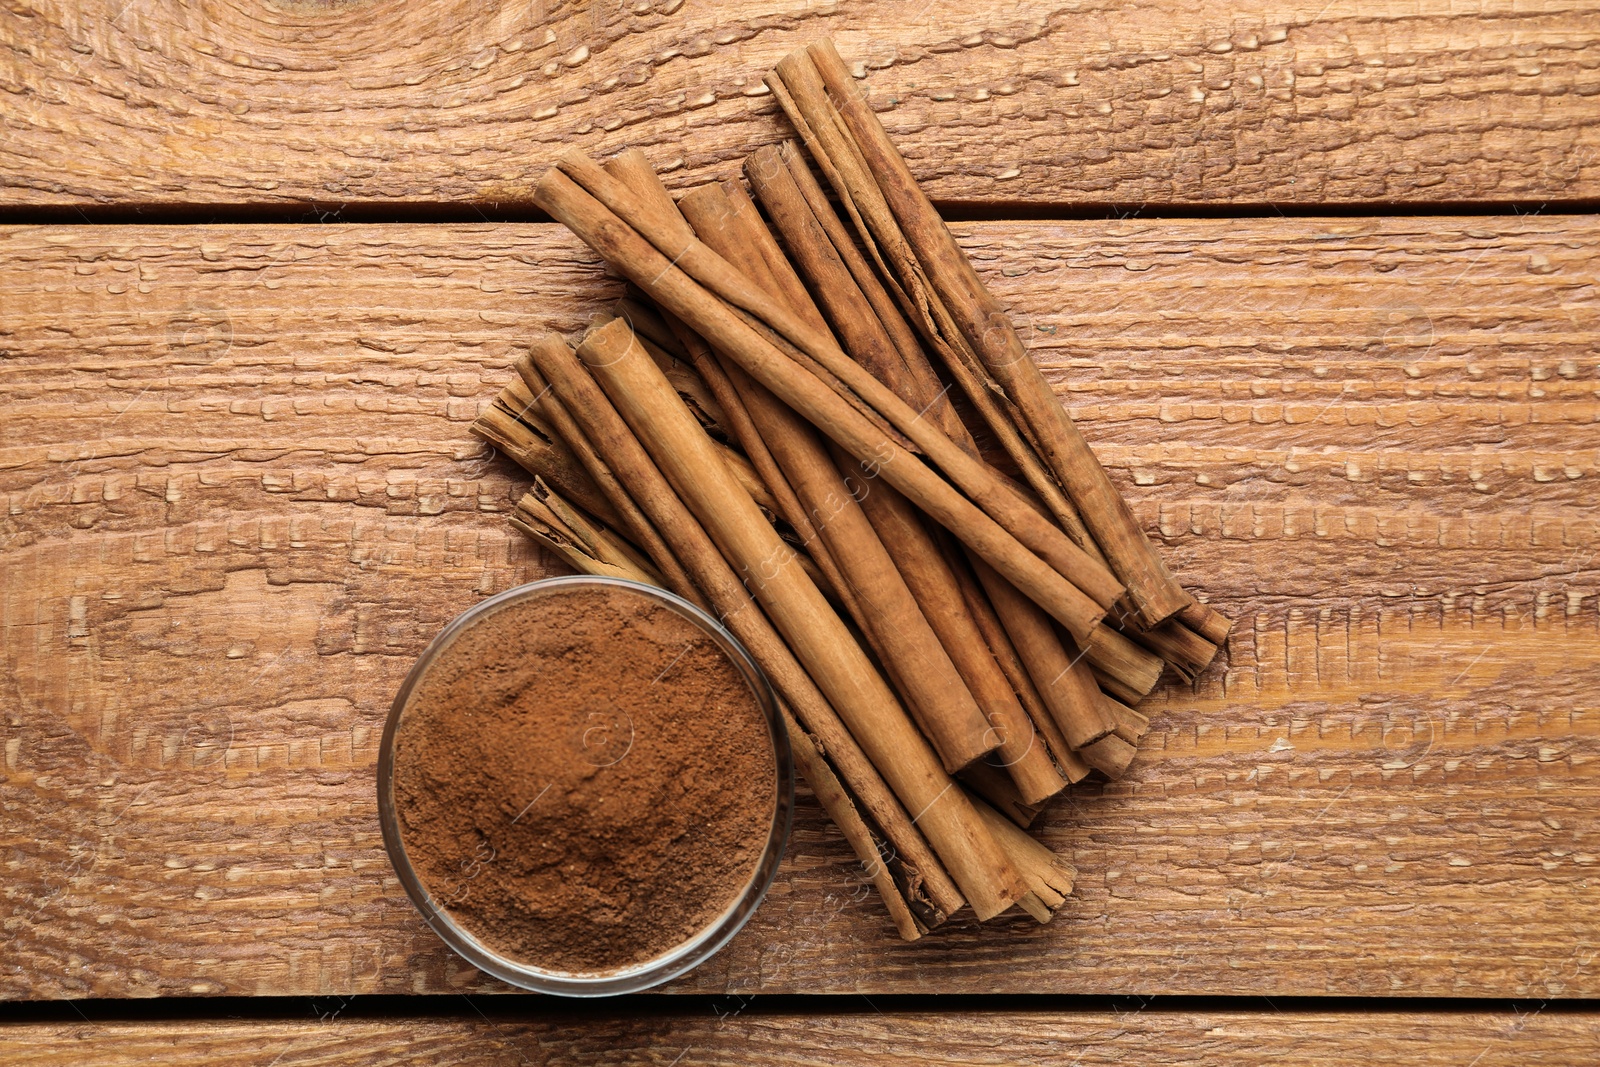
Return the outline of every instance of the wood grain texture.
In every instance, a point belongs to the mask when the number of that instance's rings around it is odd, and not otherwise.
[[[699,1067],[703,1065],[974,1065],[1175,1063],[1323,1067],[1375,1061],[1402,1067],[1561,1067],[1589,1061],[1600,1040],[1600,1023],[1594,1015],[1534,1009],[1525,1012],[1299,1013],[1128,1011],[1124,1012],[932,1013],[786,1015],[766,1013],[743,998],[729,997],[699,1015],[587,1014],[574,1020],[486,1018],[380,1021],[339,1018],[336,1004],[326,1007],[317,1021],[0,1024],[0,1059],[43,1067],[118,1067],[155,1062],[176,1067],[315,1067],[332,1064],[370,1067],[426,1062],[440,1067],[621,1062]]]
[[[1225,657],[1194,687],[1164,686],[1146,703],[1153,727],[1125,781],[1076,788],[1038,823],[1079,869],[1078,892],[1052,924],[957,922],[916,944],[899,943],[834,831],[807,797],[779,881],[748,930],[677,989],[709,991],[1221,993],[1596,996],[1599,945],[1600,541],[1595,218],[1532,216],[1361,220],[1227,220],[967,225],[958,232],[1185,583],[1241,621]],[[489,991],[499,988],[453,958],[420,922],[388,868],[375,819],[373,765],[385,708],[415,656],[447,619],[483,597],[553,568],[505,522],[524,479],[466,433],[534,329],[575,329],[618,289],[557,226],[0,228],[0,501],[0,708],[4,713],[0,991],[11,997]]]
[[[0,15],[0,204],[21,205],[528,203],[532,184],[560,147],[576,144],[596,153],[641,146],[676,184],[734,175],[743,156],[786,130],[760,78],[789,49],[832,34],[931,195],[944,201],[1055,204],[1531,200],[1600,196],[1600,11],[1591,0],[1211,0],[1061,5],[1041,0],[976,5],[958,0],[728,0],[532,0],[523,4],[471,0],[166,4],[156,0],[10,0]]]

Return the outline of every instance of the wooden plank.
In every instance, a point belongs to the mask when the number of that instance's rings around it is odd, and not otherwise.
[[[982,224],[959,231],[1086,429],[1187,581],[1242,622],[1225,659],[1196,686],[1158,689],[1147,744],[1124,782],[1079,788],[1040,819],[1046,837],[1079,867],[1079,892],[1053,923],[956,924],[915,945],[899,943],[809,797],[778,883],[749,929],[678,990],[1212,993],[1595,996],[1600,729],[1600,524],[1593,513],[1600,341],[1594,217],[1503,217]],[[384,710],[417,652],[450,617],[486,595],[551,570],[504,520],[523,479],[465,432],[533,329],[575,329],[616,291],[587,253],[554,225],[343,227],[90,227],[0,229],[0,411],[0,707],[5,711],[1,830],[7,997],[456,992],[497,988],[447,953],[415,915],[388,868],[376,830],[372,770]]]
[[[0,190],[7,205],[422,204],[527,205],[532,184],[559,148],[576,143],[598,153],[638,145],[680,183],[733,174],[741,157],[784,131],[760,77],[784,53],[821,35],[834,35],[933,196],[959,203],[1184,204],[1562,200],[1600,196],[1600,17],[1593,0],[1373,0],[1168,0],[1068,6],[1037,0],[977,5],[958,0],[876,0],[846,5],[789,0],[485,3],[275,5],[269,18],[250,5],[211,5],[201,10],[150,0],[22,0],[0,14]]]
[[[157,1062],[171,1066],[373,1067],[427,1062],[446,1067],[539,1063],[645,1062],[682,1067],[721,1064],[762,1065],[966,1065],[1074,1063],[1084,1067],[1145,1062],[1346,1067],[1350,1063],[1377,1062],[1404,1067],[1526,1067],[1587,1062],[1600,1042],[1600,1023],[1594,1014],[1533,1009],[1523,1012],[1257,1012],[1134,1010],[1129,1011],[876,1013],[771,1014],[741,998],[729,996],[699,1014],[585,1012],[576,1018],[479,1017],[390,1021],[340,1018],[333,1004],[316,1020],[277,1021],[20,1024],[0,1025],[0,1058],[42,1067],[110,1067]]]

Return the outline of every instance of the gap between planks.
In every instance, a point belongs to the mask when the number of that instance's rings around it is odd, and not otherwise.
[[[0,1057],[26,1058],[32,1064],[108,1067],[151,1062],[212,1067],[400,1064],[423,1061],[445,1065],[616,1061],[620,1057],[684,1067],[701,1064],[993,1064],[1001,1047],[1007,1063],[1058,1063],[1071,1052],[1078,1067],[1139,1062],[1217,1062],[1264,1067],[1290,1062],[1312,1066],[1372,1061],[1423,1067],[1582,1063],[1600,1040],[1600,1016],[1590,1007],[1484,1003],[1419,1009],[1384,1001],[1360,1011],[1273,1000],[1244,1010],[1195,1002],[1103,1002],[1075,1009],[1018,1010],[992,1002],[975,1011],[970,998],[938,998],[939,1011],[929,1012],[926,998],[914,998],[913,1010],[900,1010],[902,998],[829,997],[795,1011],[792,997],[776,1008],[764,998],[637,998],[580,1006],[537,998],[395,998],[414,1012],[378,1017],[341,998],[297,999],[295,1017],[270,1019],[251,1009],[245,1018],[90,1021],[88,1014],[45,1022],[0,1023]]]
[[[302,202],[290,204],[246,203],[211,204],[178,202],[131,205],[0,206],[0,226],[159,226],[348,224],[353,225],[411,224],[418,225],[549,223],[552,219],[528,199],[479,204],[466,203]],[[1600,214],[1600,198],[1482,201],[1310,203],[1244,201],[1224,204],[1190,204],[1170,202],[1059,202],[1043,204],[1004,200],[934,201],[942,217],[949,223],[1221,219],[1352,219],[1397,217],[1470,217]]]

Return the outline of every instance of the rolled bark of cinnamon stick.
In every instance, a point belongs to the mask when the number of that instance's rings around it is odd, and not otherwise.
[[[776,516],[780,514],[775,496],[763,477],[756,469],[748,457],[718,442],[714,442],[735,477],[764,511]]]
[[[801,500],[853,595],[852,602],[885,667],[949,773],[992,751],[1000,742],[861,505],[856,488],[847,484],[819,434],[796,413],[759,386],[740,395],[761,436]],[[810,303],[797,278],[780,278],[780,265],[762,253],[770,237],[748,201],[740,205],[722,187],[712,185],[690,191],[678,205],[700,238],[762,285],[796,303]],[[870,486],[859,495],[874,495]],[[807,307],[794,308],[806,317]]]
[[[804,197],[778,150],[767,146],[747,159],[744,169],[793,260],[834,329],[844,350],[914,409],[934,419],[954,442],[968,435],[945,397],[945,392],[918,353],[907,354],[898,345]]]
[[[719,442],[727,436],[724,426],[725,419],[715,399],[699,376],[688,364],[676,344],[665,346],[658,344],[654,337],[636,330],[635,334],[641,345],[662,370],[699,421]],[[637,305],[630,307],[630,301],[620,299],[614,307],[616,314],[601,311],[592,316],[588,329],[596,329],[615,318],[639,311]],[[642,320],[647,329],[658,332],[666,329],[659,313]]]
[[[897,348],[909,376],[904,385],[892,385],[907,402],[930,418],[970,455],[980,457],[975,441],[958,416],[900,306],[909,308],[910,298],[897,286],[893,297],[855,245],[793,142],[785,142],[777,149],[763,148],[746,160],[745,172],[779,229],[791,243],[802,238],[811,220],[819,227]],[[1073,540],[1103,565],[1105,559],[1083,525],[1074,507],[1019,432],[988,384],[971,370],[968,362],[951,351],[935,330],[926,337],[1005,455],[1017,466],[1030,488]]]
[[[940,756],[947,771],[952,773],[993,751],[1002,742],[1001,732],[994,730],[923,611],[921,605],[857,502],[831,467],[810,474],[796,473],[794,480],[803,499],[819,501],[810,505],[831,559],[840,567],[849,605],[916,720]],[[786,454],[786,468],[795,470],[792,453],[800,450],[800,427],[785,427],[782,420],[768,420],[775,448]]]
[[[995,521],[1102,606],[1110,607],[1125,590],[1105,568],[982,463],[974,459],[842,351],[835,342],[765,292],[686,229],[681,216],[672,217],[576,150],[565,154],[536,187],[534,199],[605,255],[596,240],[622,255],[615,264],[664,307],[683,318],[717,348],[742,361],[747,343],[724,344],[720,327],[694,321],[700,312],[672,306],[683,294],[675,276],[678,272],[722,311],[729,311],[726,301],[754,320],[794,351],[789,360],[809,361],[839,382],[864,411],[875,412],[918,448]],[[830,421],[815,417],[807,404],[795,402],[751,365],[746,368],[826,432]],[[647,247],[625,249],[631,236]],[[620,229],[605,226],[609,220],[622,224]]]
[[[758,251],[768,270],[755,280],[782,293],[796,311],[812,323],[826,329],[825,319],[810,297],[814,292],[823,302],[845,348],[886,385],[921,412],[935,412],[945,395],[921,351],[899,349],[820,227],[803,225],[810,212],[797,190],[780,175],[765,187],[790,224],[780,228],[809,286],[809,290],[739,188],[728,182],[724,200],[699,190],[686,195],[681,203],[687,212],[700,211],[711,222],[733,221],[737,239],[721,247],[691,213],[690,220],[704,241],[738,265],[739,249]],[[958,577],[908,501],[888,485],[863,483],[859,501],[877,536],[894,547],[894,562],[930,627],[991,724],[990,734],[999,740],[998,760],[1012,776],[1025,804],[1038,804],[1067,786],[967,611]],[[948,428],[971,439],[946,402]]]
[[[1124,631],[1124,635],[1174,667],[1186,681],[1193,681],[1214,659],[1219,647],[1183,623],[1181,613],[1158,626],[1144,631]]]
[[[1142,713],[1108,695],[1102,693],[1102,698],[1106,702],[1115,723],[1115,734],[1130,745],[1136,746],[1148,732],[1150,727],[1150,719]]]
[[[974,575],[968,570],[971,581],[963,581],[961,588],[968,610],[1016,697],[1025,710],[1061,775],[1072,785],[1088,777],[1092,768],[1081,760],[1071,748],[1033,682],[1009,635]],[[958,546],[948,541],[940,544],[952,568],[958,571],[976,565],[976,560],[969,561]]]
[[[884,434],[839,397],[830,386],[804,370],[749,323],[675,267],[673,263],[563,173],[554,169],[541,180],[534,199],[661,304],[680,318],[839,443],[873,473],[881,475],[969,545],[1073,632],[1086,638],[1105,610],[981,509]],[[1033,521],[1049,526],[1029,504],[1018,501]],[[966,463],[974,462],[946,439],[942,439]],[[863,374],[867,373],[834,349],[840,360]],[[985,468],[983,478],[995,481]]]
[[[813,578],[830,598],[845,606],[854,619],[860,613],[850,605],[854,595],[838,569],[800,500],[766,445],[750,416],[740,393],[758,384],[742,382],[736,387],[733,380],[736,376],[748,377],[736,365],[724,367],[701,338],[674,316],[664,313],[671,328],[679,338],[689,358],[718,397],[729,420],[729,429],[762,480],[770,489],[776,515],[788,523],[803,550],[816,568]]]
[[[955,913],[965,900],[916,825],[914,815],[906,810],[824,695],[750,595],[725,558],[572,351],[545,346],[532,350],[542,372],[608,465],[625,480],[637,504],[653,522],[709,600],[717,616],[749,650],[800,722],[815,736],[848,788],[893,847],[897,862],[912,872],[910,881],[926,899],[925,915]]]
[[[996,442],[1023,474],[1025,480],[1077,544],[1103,564],[1105,558],[1083,524],[1076,509],[1018,429],[1012,405],[985,370],[935,293],[931,292],[883,197],[842,125],[834,120],[819,79],[810,71],[811,94],[824,106],[799,107],[776,70],[766,82],[796,127],[818,165],[828,177],[899,306],[966,395]],[[825,222],[832,212],[803,162],[791,158],[788,165],[818,218]],[[806,121],[807,110],[818,114],[821,120],[814,130]],[[850,246],[847,236],[834,239],[840,249]]]
[[[1024,349],[1008,317],[982,283],[877,119],[856,89],[830,41],[823,40],[780,61],[774,77],[786,87],[779,102],[796,109],[811,130],[825,123],[847,132],[860,161],[865,164],[903,240],[913,251],[923,287],[936,294],[972,349],[1003,388],[1029,430],[1033,444],[1075,504],[1083,522],[1129,592],[1144,627],[1155,626],[1188,604],[1191,599],[1170,575],[1121,496]],[[852,189],[842,188],[840,197],[851,198]],[[815,92],[818,83],[826,87],[826,95]]]
[[[906,402],[937,423],[959,446],[977,458],[975,439],[949,401],[946,391],[908,324],[849,236],[793,142],[785,142],[780,148],[761,148],[746,161],[745,172],[812,288],[823,301],[848,350]],[[999,413],[991,390],[959,375],[962,365],[958,360],[951,368],[989,429],[1027,476],[1029,486],[1050,500],[1040,502],[1059,518],[1067,532],[1102,563],[1098,548],[1083,529],[1074,509],[1028,445],[1022,442],[1009,418]],[[1012,438],[1018,443],[1014,448],[1005,443]]]
[[[847,352],[910,404],[925,412],[946,412],[942,424],[954,440],[971,442],[971,436],[949,405],[930,365],[863,261],[853,272],[831,235],[843,228],[824,202],[815,210],[778,151],[769,147],[747,159],[746,172],[809,286],[821,301]],[[960,577],[971,578],[965,567],[954,571],[902,496],[887,489],[865,495],[862,505],[886,542],[896,544],[896,559],[929,618],[972,689],[1008,741],[999,753],[1027,804],[1037,804],[1067,785],[1043,745],[1035,745],[1035,729],[966,608],[965,600],[982,592],[961,589]],[[858,281],[873,286],[881,298],[871,300]],[[824,226],[817,212],[826,211],[832,225]],[[894,332],[884,324],[884,315],[899,327]],[[845,246],[859,261],[859,255],[846,239]]]
[[[657,585],[662,584],[659,573],[598,522],[575,511],[548,488],[540,479],[535,479],[536,490],[523,494],[509,518],[512,525],[584,573],[599,574]]]
[[[625,296],[612,307],[618,317],[626,318],[638,336],[647,339],[676,358],[691,359],[667,321],[656,308],[641,300]],[[611,163],[616,164],[621,157]]]
[[[813,793],[852,849],[887,908],[898,933],[905,941],[915,941],[947,917],[941,912],[913,908],[908,901],[917,901],[920,895],[915,887],[903,884],[894,877],[895,866],[881,855],[886,845],[862,816],[844,785],[810,735],[792,716],[785,705],[780,703],[797,769],[811,787]]]
[[[1097,682],[1105,693],[1130,706],[1137,704],[1146,695],[1135,691],[1116,678],[1097,668],[1092,668]]]
[[[529,473],[543,478],[566,497],[609,525],[620,525],[620,519],[604,495],[589,477],[582,465],[556,432],[533,413],[533,396],[519,379],[501,390],[492,404],[471,424],[470,432],[491,445]]]
[[[1088,764],[1115,778],[1127,764],[1120,766],[1102,754],[1107,751],[1096,747],[1098,742],[1112,734],[1115,725],[1089,667],[1075,649],[1066,647],[1046,616],[991,569],[979,562],[977,566],[978,576],[1038,690],[1072,749]]]
[[[1178,619],[1206,640],[1219,647],[1225,644],[1232,626],[1232,621],[1205,603],[1197,601],[1178,612]]]
[[[1069,784],[1056,768],[1045,745],[969,611],[960,576],[950,568],[936,542],[906,499],[887,486],[878,486],[863,497],[862,506],[887,544],[894,544],[901,571],[933,629],[988,718],[999,747],[986,759],[1002,766],[1013,780],[1025,804],[1039,805]]]
[[[827,321],[743,187],[737,181],[727,181],[713,186],[704,186],[686,193],[680,202],[697,236],[732,265],[743,271],[749,279],[781,299],[783,305],[822,336],[834,339]],[[721,206],[728,212],[725,218],[714,220],[703,218],[713,232],[732,232],[744,237],[752,243],[748,247],[715,241],[694,217],[688,215],[688,200],[709,196],[709,206]]]
[[[1117,779],[1124,774],[1136,754],[1135,746],[1116,733],[1111,733],[1080,750],[1080,756],[1088,763],[1111,779]]]
[[[1067,781],[1056,771],[1043,745],[1036,745],[1033,726],[968,613],[957,577],[905,498],[885,485],[864,492],[860,503],[885,543],[895,545],[896,563],[942,643],[1003,740],[998,757],[1012,775],[1026,803],[1036,804],[1064,788]],[[751,157],[745,168],[784,239],[798,269],[824,308],[846,351],[906,401],[924,411],[937,411],[945,396],[920,351],[907,351],[897,344],[814,214],[775,150],[766,149]],[[971,439],[946,401],[946,431]],[[762,243],[760,234],[752,234],[752,242]],[[768,257],[782,252],[772,245]]]
[[[1015,781],[1001,768],[994,766],[986,760],[979,760],[962,771],[958,777],[962,784],[971,789],[1018,826],[1026,829],[1041,810],[1041,806],[1028,804],[1018,790]]]
[[[1028,884],[1030,893],[1018,902],[1037,922],[1047,923],[1071,894],[1077,873],[1072,864],[1029,835],[993,808],[975,798],[974,804]]]
[[[702,609],[708,607],[704,598],[648,518],[640,511],[627,491],[587,440],[566,409],[530,360],[525,358],[517,362],[518,374],[534,397],[534,401],[552,428],[567,443],[593,483],[597,486],[620,519],[622,532],[644,551],[661,575],[663,585]],[[567,346],[553,335],[547,334],[534,338],[533,345],[559,345],[564,352]]]
[[[1151,691],[1158,682],[1165,664],[1161,657],[1136,643],[1109,626],[1102,624],[1093,631],[1083,646],[1089,664],[1098,671],[1114,679],[1128,691],[1137,694],[1132,702],[1136,702]]]
[[[1028,892],[1028,888],[966,797],[945,773],[936,754],[915,727],[847,629],[803,571],[787,562],[792,550],[781,541],[714,456],[703,432],[656,366],[636,343],[625,322],[618,320],[587,336],[579,352],[618,410],[693,513],[752,587],[757,599],[865,751],[921,829],[980,920],[994,917]]]

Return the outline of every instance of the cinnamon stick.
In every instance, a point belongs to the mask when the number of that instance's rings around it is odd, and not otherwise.
[[[710,204],[723,206],[726,216],[711,223],[710,233],[690,216],[689,221],[702,241],[759,286],[780,298],[782,305],[820,335],[832,339],[828,322],[800,277],[761,217],[756,205],[737,181],[727,181],[714,186],[705,186],[687,193],[680,202],[687,216],[687,201],[715,189]],[[718,232],[735,233],[749,239],[748,247],[713,239]]]
[[[978,455],[969,432],[956,412],[943,385],[896,300],[860,252],[807,165],[802,150],[791,140],[779,145],[776,159],[760,151],[746,163],[746,172],[754,182],[765,176],[776,177],[779,163],[785,169],[813,219],[819,225],[901,354],[901,359],[915,381],[916,389],[901,394],[919,410],[928,410],[931,418],[970,453]]]
[[[792,309],[817,327],[827,327],[810,294],[821,297],[847,351],[905,399],[927,412],[944,395],[921,353],[907,354],[898,349],[842,263],[816,244],[828,241],[820,229],[798,227],[784,232],[810,287],[809,292],[739,186],[728,182],[719,188],[706,187],[686,194],[679,203],[702,240],[769,289],[781,293]],[[1025,804],[1039,804],[1065,787],[1048,754],[966,610],[960,586],[937,545],[905,498],[888,486],[862,483],[858,501],[872,528],[857,535],[896,546],[893,564],[959,676],[958,683],[975,697],[993,727],[985,733],[999,741],[998,758],[1014,780]],[[921,700],[914,685],[900,685],[915,710]],[[797,194],[788,202],[794,217],[806,211]],[[951,411],[952,427],[965,432]],[[786,434],[781,418],[773,432]],[[937,685],[951,687],[950,679],[939,678]],[[839,536],[851,535],[834,524]],[[897,659],[891,651],[885,666]]]
[[[1192,681],[1213,661],[1219,647],[1183,623],[1181,613],[1156,627],[1143,631],[1122,632],[1128,637],[1174,667],[1186,681]]]
[[[1103,614],[1103,608],[1031,551],[1010,532],[844,402],[827,385],[796,364],[765,335],[678,269],[673,263],[558,169],[543,177],[534,198],[667,309],[672,311],[721,351],[738,360],[755,377],[835,439],[871,471],[882,476],[970,546],[1072,631],[1086,636]],[[1027,503],[1020,504],[1035,521],[1044,521]],[[965,461],[973,461],[944,438]]]
[[[915,909],[912,903],[922,900],[918,887],[911,885],[905,867],[884,859],[889,845],[863,817],[847,789],[810,735],[792,716],[785,705],[780,704],[787,729],[795,764],[831,820],[845,838],[886,906],[898,933],[905,941],[914,941],[945,920],[946,916],[925,903]]]
[[[727,416],[730,433],[738,443],[773,500],[772,511],[790,526],[805,553],[800,559],[809,559],[815,567],[813,578],[830,598],[843,604],[853,596],[812,523],[808,514],[756,428],[740,394],[740,387],[748,390],[749,386],[735,387],[731,375],[744,373],[736,367],[724,368],[702,339],[674,316],[667,314],[666,319],[690,360],[719,401]],[[858,613],[851,609],[852,618]]]
[[[910,882],[926,902],[921,915],[953,914],[965,900],[916,825],[913,813],[908,813],[823,694],[750,595],[701,524],[687,508],[619,414],[570,349],[541,346],[532,350],[540,371],[581,426],[588,441],[628,486],[637,504],[653,522],[694,579],[720,619],[748,649],[797,718],[816,739],[844,783],[893,848],[894,863],[911,871]]]
[[[856,488],[846,483],[818,432],[765,389],[752,382],[753,388],[741,395],[762,437],[794,487],[853,595],[851,601],[885,668],[949,772],[957,770],[997,747],[997,737],[864,511]],[[770,237],[747,199],[742,204],[722,186],[704,186],[685,195],[678,205],[701,239],[770,290],[783,293],[803,317],[816,312],[798,279],[781,273],[788,267],[767,254]],[[859,494],[862,499],[874,495],[868,488]]]
[[[587,336],[578,350],[623,417],[693,513],[751,585],[756,598],[890,786],[914,818],[980,920],[992,918],[1029,891],[966,797],[944,772],[937,755],[919,733],[847,629],[803,571],[787,562],[793,551],[781,541],[714,456],[703,432],[621,319]]]
[[[625,297],[618,300],[613,307],[617,317],[625,318],[638,336],[649,341],[676,358],[692,360],[665,318],[657,309],[642,300],[631,297]]]
[[[1121,775],[1133,753],[1120,744],[1103,744],[1104,738],[1113,737],[1115,725],[1088,664],[1052,626],[1046,616],[991,569],[978,560],[976,567],[978,576],[1028,672],[1070,747],[1083,761],[1113,778]]]
[[[584,573],[600,574],[658,585],[662,583],[659,573],[604,527],[573,509],[537,478],[534,489],[520,498],[510,518],[512,525]]]
[[[971,563],[958,546],[946,539],[941,539],[941,547],[952,569],[960,573],[964,567],[969,578],[960,584],[969,613],[1019,702],[1023,707],[1061,775],[1070,784],[1075,784],[1088,776],[1092,769],[1074,753],[1035,686],[992,604],[970,570]]]
[[[777,149],[761,149],[746,161],[745,171],[780,230],[793,242],[807,227],[807,213],[820,229],[887,331],[912,377],[916,389],[900,391],[903,398],[922,411],[974,457],[979,454],[969,430],[961,422],[900,308],[912,309],[904,291],[897,286],[893,297],[860,253],[793,142],[785,142]],[[936,330],[930,329],[926,338],[978,414],[994,441],[1023,474],[1024,480],[1076,543],[1103,565],[1105,559],[1083,525],[1074,507],[1016,428],[986,377],[972,370],[972,361],[953,352]],[[802,212],[787,187],[790,182],[807,210]]]
[[[1111,779],[1119,778],[1124,774],[1136,754],[1135,746],[1114,732],[1103,737],[1080,750],[1079,755],[1088,763]]]
[[[875,276],[855,248],[791,142],[780,148],[761,148],[746,161],[745,171],[802,271],[826,308],[849,353],[920,412],[932,412],[951,437],[976,455],[972,437],[944,396],[931,366]],[[1041,474],[1029,481],[1061,502],[1053,508],[1070,530],[1076,528],[1077,516],[1030,450],[1020,444],[1011,454],[1025,470],[1031,463]],[[1001,436],[1016,433],[1008,419],[991,420],[990,430]],[[989,388],[969,389],[981,410],[992,398]],[[1088,535],[1079,533],[1074,538],[1098,554]],[[1119,662],[1107,668],[1119,674]]]
[[[861,215],[865,239],[908,244],[919,271],[901,275],[902,283],[934,296],[1014,406],[1037,451],[1076,506],[1078,514],[1129,593],[1143,626],[1155,626],[1191,601],[1168,572],[1122,498],[1023,347],[1009,319],[984,286],[873,113],[857,91],[830,41],[821,41],[782,60],[770,81],[784,85],[779,101],[807,130],[845,132],[854,151],[851,161],[863,164],[888,212],[888,223],[878,214]],[[838,195],[854,204],[868,190],[846,186],[840,168],[832,167],[828,176],[839,179]],[[816,92],[819,82],[827,95]]]
[[[1006,741],[999,753],[1027,803],[1037,804],[1066,785],[1042,744],[1036,746],[1033,726],[966,608],[960,582],[967,570],[954,571],[902,496],[887,488],[865,494],[862,506],[886,542],[896,544],[896,560],[919,602],[972,689]],[[882,320],[886,313],[909,335],[897,313],[868,297],[857,280],[876,281],[851,270],[776,149],[763,149],[750,158],[745,169],[809,286],[823,305],[847,352],[910,404],[925,412],[936,411],[945,394],[922,353],[907,336],[898,343]],[[971,442],[971,436],[946,401],[944,425],[953,436]]]
[[[1037,921],[1046,924],[1072,893],[1077,872],[1071,863],[1025,832],[981,800],[974,800],[975,805],[1009,857],[1021,872],[1029,888],[1029,894],[1017,903]]]
[[[922,358],[901,350],[806,200],[777,149],[769,147],[757,151],[746,162],[744,171],[782,238],[797,270],[803,276],[846,352],[917,411],[926,413],[946,395]],[[968,435],[946,400],[934,416],[952,441]]]
[[[629,232],[601,233],[592,229],[585,240],[604,254],[591,237],[613,245],[631,236],[655,250],[655,258],[639,247],[617,264],[623,271],[665,258],[646,282],[632,278],[720,349],[723,343],[650,286],[672,291],[678,286],[661,286],[678,269],[726,312],[722,299],[743,312],[739,316],[771,345],[776,339],[789,357],[825,379],[832,377],[837,396],[872,418],[874,413],[916,446],[995,521],[1101,605],[1109,608],[1124,591],[1108,571],[983,463],[973,458],[858,364],[843,353],[833,339],[772,298],[708,246],[683,229],[683,219],[638,194],[576,149],[564,155],[535,189],[535,200],[554,213],[561,208],[582,219],[583,198],[572,196],[581,186],[606,214],[591,214],[590,223],[603,223],[609,214]],[[827,432],[829,426],[787,395],[783,398]],[[582,236],[572,218],[561,219]],[[763,382],[782,397],[784,392],[771,382]],[[730,349],[730,356],[743,359],[743,352]],[[762,376],[754,365],[748,368],[758,379]]]
[[[544,478],[547,483],[609,525],[620,525],[620,518],[590,478],[577,458],[555,432],[532,412],[533,396],[518,379],[501,390],[494,401],[469,428],[471,433],[487,442],[531,474]]]
[[[649,519],[640,511],[627,491],[585,438],[560,399],[550,388],[532,361],[525,357],[517,362],[516,369],[551,427],[569,446],[594,485],[598,487],[619,519],[622,531],[652,559],[664,580],[660,583],[703,609],[708,605]],[[554,345],[566,350],[565,343],[549,334],[534,338],[533,346]]]
[[[763,476],[755,467],[748,457],[732,449],[718,441],[712,441],[727,463],[731,472],[763,511],[775,516],[781,514],[776,497]]]
[[[784,63],[766,81],[836,191],[896,301],[976,409],[991,434],[1075,542],[1100,561],[1104,560],[1074,508],[1016,427],[1011,406],[967,344],[949,313],[931,289],[855,145],[827,101],[821,81],[801,52],[789,59],[799,68],[787,73],[800,99],[792,96],[784,78]],[[825,197],[809,193],[809,172],[796,160],[789,168],[813,204],[818,219],[827,219]],[[848,238],[835,240],[836,247],[847,247]],[[814,128],[808,121],[808,114],[818,119]]]
[[[1207,604],[1197,601],[1178,612],[1178,619],[1206,640],[1219,647],[1225,644],[1233,622]]]
[[[1109,708],[1115,724],[1115,734],[1130,745],[1136,746],[1149,731],[1150,721],[1147,716],[1108,695],[1102,694],[1103,699]]]
[[[1083,646],[1088,662],[1099,672],[1117,681],[1123,689],[1135,695],[1129,703],[1135,703],[1150,692],[1158,682],[1165,663],[1160,656],[1140,646],[1109,626],[1101,625],[1093,631]]]
[[[1057,771],[1045,744],[1001,668],[967,606],[962,574],[952,570],[935,540],[905,498],[887,486],[881,486],[863,496],[863,508],[887,544],[893,544],[900,569],[929,622],[987,716],[999,746],[987,759],[1002,766],[1013,780],[1025,804],[1038,805],[1065,788],[1069,781]]]
[[[985,760],[979,760],[963,770],[958,777],[962,783],[1021,828],[1027,828],[1042,809],[1042,805],[1029,805],[1018,790],[1015,781],[1002,769]]]
[[[1146,695],[1135,691],[1118,679],[1097,668],[1092,668],[1097,682],[1105,693],[1130,706],[1138,703]]]

